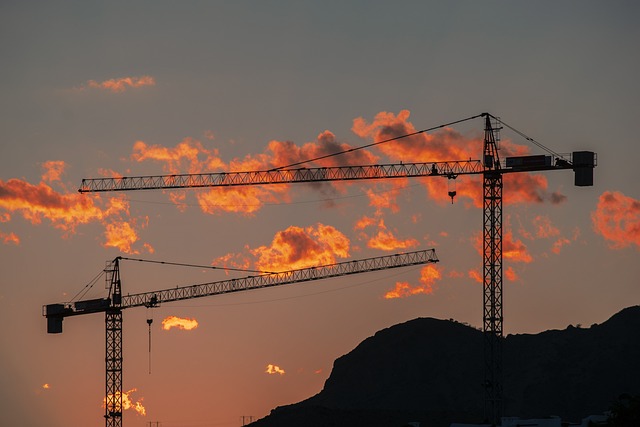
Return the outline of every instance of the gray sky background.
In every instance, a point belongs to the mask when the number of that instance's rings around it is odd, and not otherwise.
[[[631,1],[448,2],[312,1],[236,2],[2,2],[0,6],[0,290],[1,350],[0,425],[102,426],[104,383],[104,321],[100,314],[67,319],[63,335],[47,335],[41,305],[69,300],[117,255],[208,265],[224,257],[253,260],[275,247],[278,233],[296,226],[313,239],[328,225],[350,240],[348,259],[430,247],[438,250],[440,278],[429,284],[429,292],[392,300],[383,297],[398,282],[419,286],[421,269],[410,269],[167,305],[155,310],[135,309],[125,311],[125,387],[148,414],[125,411],[125,425],[134,427],[161,420],[163,426],[240,426],[240,415],[264,416],[277,406],[297,402],[320,391],[334,360],[380,329],[420,316],[453,319],[482,327],[482,291],[468,272],[481,269],[481,256],[474,247],[474,236],[481,232],[483,212],[461,193],[471,181],[456,180],[460,195],[452,206],[445,196],[435,197],[421,181],[288,188],[285,193],[259,193],[252,213],[232,212],[248,206],[235,200],[201,208],[198,193],[141,192],[84,197],[76,193],[81,179],[115,173],[134,175],[166,173],[171,165],[185,173],[195,163],[142,160],[139,142],[176,154],[180,143],[197,148],[199,161],[215,157],[227,166],[268,156],[271,141],[318,147],[323,132],[330,131],[338,143],[359,147],[376,139],[353,132],[354,119],[372,123],[381,111],[402,116],[419,130],[487,111],[559,153],[591,149],[599,154],[594,187],[574,188],[572,171],[547,172],[543,201],[505,204],[505,228],[530,258],[504,260],[513,277],[505,282],[505,333],[528,333],[603,322],[615,312],[640,302],[640,183],[638,131],[640,89],[639,5]],[[123,292],[137,292],[225,278],[224,273],[123,265]],[[198,329],[162,331],[161,321],[169,315],[198,319]],[[377,231],[411,247],[385,251],[368,246]],[[480,119],[453,128],[465,141],[482,137],[483,123]],[[152,374],[148,374],[147,317],[154,317]],[[136,238],[109,246],[109,232],[134,231]],[[502,141],[538,149],[505,128]],[[381,162],[416,161],[371,151]],[[117,93],[104,83],[128,77]],[[376,196],[396,202],[380,209],[373,205]],[[285,374],[266,374],[267,364],[278,365]],[[104,296],[102,280],[87,295]],[[550,203],[553,192],[567,197],[562,204]],[[375,220],[369,227],[357,228],[363,217]]]

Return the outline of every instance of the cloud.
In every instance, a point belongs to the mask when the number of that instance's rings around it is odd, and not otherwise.
[[[276,365],[270,364],[268,364],[266,368],[265,373],[272,375],[275,374],[283,375],[285,374],[285,370]]]
[[[125,392],[117,392],[114,394],[110,394],[103,399],[102,407],[105,408],[108,400],[116,403],[121,393],[122,399],[122,408],[113,408],[114,411],[122,412],[125,410],[131,410],[136,411],[137,415],[146,416],[146,408],[142,404],[143,398],[136,400],[132,400],[132,394],[137,391],[136,387],[130,390]]]
[[[10,244],[19,245],[20,243],[20,239],[16,234],[12,232],[8,233],[4,233],[0,230],[0,240],[5,244]]]
[[[317,225],[304,228],[291,226],[284,230],[277,232],[270,246],[262,246],[252,250],[251,254],[258,257],[256,264],[257,270],[275,272],[319,266],[336,263],[338,258],[345,258],[349,256],[350,240],[334,227],[318,223]]]
[[[514,239],[512,232],[508,230],[504,233],[502,242],[503,244],[503,259],[510,261],[517,262],[529,263],[533,261],[533,258],[529,252],[526,246],[522,241],[518,239]]]
[[[510,265],[505,271],[505,278],[509,281],[514,281],[519,280],[519,277],[515,271]]]
[[[139,239],[134,228],[135,222],[123,219],[129,217],[129,204],[122,196],[113,197],[104,201],[96,196],[84,195],[76,193],[60,193],[43,181],[38,184],[34,184],[18,179],[9,179],[7,182],[0,180],[0,207],[2,222],[9,222],[12,218],[12,214],[18,214],[34,225],[40,225],[44,220],[48,220],[54,228],[64,231],[63,237],[67,237],[75,233],[77,226],[96,222],[102,224],[105,228],[105,241],[104,246],[115,247],[123,252],[130,253],[135,252],[130,245]],[[13,233],[6,233],[2,235],[3,242],[18,244],[21,240]]]
[[[503,230],[502,247],[502,255],[504,260],[515,262],[529,263],[533,261],[533,258],[529,252],[526,245],[519,239],[514,238],[511,230]],[[482,233],[478,232],[473,235],[472,239],[473,245],[479,254],[483,255],[483,240]]]
[[[207,149],[201,142],[187,137],[174,147],[166,147],[159,145],[150,145],[141,140],[134,143],[131,159],[136,162],[152,161],[162,163],[164,171],[169,174],[237,171],[253,171],[268,170],[293,164],[309,159],[316,158],[351,149],[350,145],[338,141],[333,133],[324,130],[314,141],[299,146],[290,141],[271,140],[262,153],[233,159],[227,162],[221,160],[217,149]],[[289,201],[290,184],[264,186],[216,187],[196,193],[198,203],[203,212],[211,214],[230,212],[252,214],[260,210],[265,203],[279,203]],[[345,155],[325,158],[312,163],[305,163],[304,167],[318,167],[339,166],[347,164],[374,164],[379,158],[366,150],[358,150]],[[303,184],[317,191],[333,194],[340,191],[346,184],[341,182],[327,183],[317,182]],[[205,137],[209,138],[213,134],[208,131]]]
[[[432,294],[434,283],[441,278],[441,271],[434,265],[427,265],[421,269],[420,285],[413,286],[406,282],[397,282],[392,290],[385,293],[384,298],[387,299],[406,298],[414,295],[425,294]]]
[[[360,230],[376,225],[378,221],[374,218],[369,217],[365,215],[360,219],[357,221],[354,227],[355,230]]]
[[[196,319],[182,318],[175,316],[169,316],[162,321],[162,330],[169,330],[172,328],[177,328],[183,330],[190,330],[194,329],[198,327],[198,323]]]
[[[173,148],[170,148],[159,145],[148,145],[143,141],[136,141],[134,144],[131,159],[137,162],[141,162],[149,160],[163,163],[163,169],[170,174],[189,173],[199,173],[207,171],[225,170],[226,166],[218,156],[218,149],[209,150],[204,147],[201,142],[192,138],[185,138]]]
[[[603,236],[609,243],[609,247],[613,249],[622,249],[634,245],[640,250],[640,200],[625,195],[621,192],[617,191],[605,191],[599,198],[598,204],[595,211],[591,215],[593,225],[595,232]]]
[[[565,237],[561,237],[555,241],[553,245],[552,250],[555,254],[559,254],[561,251],[562,247],[571,243],[571,241]]]
[[[548,217],[549,216],[539,215],[534,218],[533,223],[536,229],[536,237],[541,238],[548,238],[558,236],[560,233],[559,229],[554,226],[553,225]]]
[[[111,79],[100,82],[93,80],[87,80],[86,87],[102,90],[105,90],[114,93],[121,93],[129,89],[147,86],[155,86],[156,82],[154,78],[150,76],[142,76],[140,77],[124,77]],[[80,89],[84,90],[86,86],[81,86]]]
[[[104,247],[112,247],[117,248],[124,253],[135,254],[140,252],[132,249],[132,245],[138,240],[138,235],[135,229],[131,225],[131,223],[124,221],[115,221],[105,225],[105,239]]]
[[[380,214],[383,209],[388,209],[392,212],[395,213],[399,212],[399,207],[396,200],[402,188],[406,187],[407,183],[407,179],[394,179],[387,182],[378,184],[373,187],[368,187],[365,191],[369,199],[369,206],[376,207],[376,213]],[[381,191],[376,188],[384,188],[385,190]]]
[[[48,182],[60,181],[61,177],[64,173],[67,166],[64,161],[47,161],[42,164],[44,171],[42,178],[43,181]]]
[[[378,145],[375,148],[394,161],[417,162],[429,162],[480,159],[482,155],[483,139],[479,137],[467,137],[449,127],[432,133],[423,133]],[[410,113],[407,109],[396,114],[388,112],[379,112],[370,123],[360,116],[353,121],[352,131],[362,138],[368,138],[376,142],[416,132],[416,127],[409,121]],[[504,188],[503,199],[505,204],[524,203],[542,203],[547,197],[546,190],[548,186],[547,178],[540,174],[522,173],[504,174]],[[469,199],[474,207],[482,207],[482,176],[470,176],[458,177],[456,181],[456,197]],[[451,201],[448,192],[448,183],[446,178],[430,177],[421,180],[432,199],[442,203]],[[506,140],[500,142],[501,157],[526,155],[530,153],[529,147]],[[549,198],[554,203],[559,203],[567,197],[554,192]]]
[[[333,227],[319,223],[314,226],[305,227],[291,226],[276,233],[270,245],[265,245],[254,248],[245,245],[245,253],[230,253],[216,259],[211,264],[220,266],[247,269],[252,269],[268,272],[278,272],[337,263],[339,259],[349,257],[350,241],[343,233]]]
[[[485,283],[482,275],[479,271],[475,269],[472,269],[468,271],[468,277],[481,284]]]
[[[378,232],[375,236],[371,237],[367,243],[368,247],[381,250],[390,251],[398,249],[404,249],[414,247],[419,245],[419,242],[414,238],[400,239],[396,238],[392,232],[386,227],[382,218],[378,223]]]

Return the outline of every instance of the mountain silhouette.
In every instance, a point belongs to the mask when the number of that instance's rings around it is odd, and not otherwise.
[[[270,415],[251,424],[256,427],[402,426],[418,421],[424,426],[444,427],[453,422],[479,423],[483,421],[484,391],[483,332],[452,320],[418,318],[380,331],[365,340],[349,353],[337,359],[322,391],[304,401],[272,410]],[[504,415],[526,418],[537,418],[554,415],[566,421],[579,421],[587,415],[604,413],[622,393],[640,395],[640,306],[634,306],[621,311],[602,324],[595,324],[588,328],[570,326],[563,330],[551,330],[536,334],[509,335],[504,340]]]

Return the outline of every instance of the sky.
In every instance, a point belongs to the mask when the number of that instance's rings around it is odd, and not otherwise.
[[[79,292],[85,299],[107,296],[101,270],[117,256],[210,266],[258,269],[287,269],[435,247],[440,263],[167,304],[155,309],[135,308],[124,311],[124,388],[131,406],[124,414],[124,425],[141,427],[157,421],[164,427],[235,426],[265,416],[275,407],[298,402],[319,392],[338,358],[381,329],[419,317],[436,317],[482,326],[481,254],[479,247],[482,227],[481,184],[478,177],[460,177],[452,183],[443,178],[179,191],[78,194],[82,178],[267,169],[488,112],[556,152],[593,151],[598,154],[593,187],[575,187],[571,170],[504,177],[504,334],[530,333],[603,322],[621,309],[640,303],[640,181],[638,132],[640,55],[637,2],[354,1],[178,2],[161,0],[132,2],[1,2],[0,7],[0,318],[0,338],[0,425],[101,426],[104,422],[104,318],[99,314],[66,318],[62,335],[47,334],[42,305],[71,301]],[[310,164],[314,166],[479,159],[484,123],[476,119],[435,132]],[[240,277],[242,273],[122,261],[121,273],[124,294]],[[506,127],[501,132],[500,155],[546,153]],[[446,194],[456,189],[454,204]]]

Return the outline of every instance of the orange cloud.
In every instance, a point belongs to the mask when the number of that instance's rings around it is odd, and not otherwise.
[[[447,275],[447,277],[452,278],[460,278],[465,277],[465,274],[466,273],[453,270],[451,270]]]
[[[146,86],[155,86],[156,83],[154,78],[150,76],[142,76],[140,77],[126,77],[111,79],[100,82],[94,80],[90,80],[86,83],[88,87],[97,89],[106,90],[113,93],[120,93],[130,88],[138,88]]]
[[[470,278],[479,283],[482,284],[484,283],[484,280],[482,275],[478,270],[474,269],[470,270],[468,272],[469,279]]]
[[[519,279],[519,277],[513,268],[510,265],[505,271],[505,276],[507,280],[511,281],[515,281]]]
[[[536,236],[540,238],[547,238],[557,236],[561,233],[558,229],[552,225],[550,219],[546,216],[539,215],[534,218],[533,223],[536,228]]]
[[[555,241],[553,245],[552,250],[554,253],[559,254],[563,246],[570,244],[571,242],[570,240],[564,237],[562,237]]]
[[[162,326],[163,330],[169,330],[172,328],[177,328],[183,330],[190,330],[194,329],[198,327],[198,323],[196,319],[182,318],[175,316],[169,316],[162,321]]]
[[[385,225],[383,220],[380,220],[378,224],[378,233],[369,240],[367,244],[368,247],[388,251],[399,249],[404,249],[420,245],[416,239],[410,238],[402,240],[396,238],[391,231],[389,231]]]
[[[374,225],[377,223],[376,219],[367,216],[363,216],[362,218],[357,221],[355,226],[354,227],[355,230],[360,230]]]
[[[2,240],[4,244],[10,244],[19,245],[20,243],[20,239],[15,233],[11,232],[7,234],[0,231],[0,240]]]
[[[111,408],[110,409],[117,412],[121,412],[132,409],[139,415],[146,416],[146,408],[142,404],[143,398],[134,401],[131,396],[138,389],[134,388],[126,392],[117,392],[114,394],[110,394],[103,399],[102,407],[105,408],[108,402],[114,404],[119,400],[120,394],[122,397],[122,407]]]
[[[594,229],[597,233],[602,235],[609,243],[609,247],[613,249],[622,249],[635,244],[636,249],[640,249],[640,200],[629,197],[618,191],[605,191],[600,197],[596,209],[591,216]]]
[[[396,200],[402,188],[406,187],[407,183],[407,179],[394,179],[383,183],[377,184],[375,188],[386,188],[382,191],[376,190],[370,187],[366,189],[366,193],[369,199],[369,205],[376,208],[378,214],[382,212],[382,209],[388,209],[395,213],[399,212],[399,207]]]
[[[413,286],[406,282],[397,282],[393,290],[387,292],[384,296],[385,299],[403,298],[420,294],[432,294],[435,281],[441,279],[441,272],[435,265],[427,265],[421,269],[420,285]]]
[[[288,194],[289,185],[271,185],[267,187],[254,186],[226,188],[218,187],[214,187],[206,191],[197,193],[196,197],[201,210],[206,213],[213,214],[224,212],[232,212],[250,215],[260,210],[265,203],[276,203],[289,200]]]
[[[226,166],[219,158],[217,149],[208,150],[203,146],[201,142],[191,138],[185,138],[173,148],[169,148],[158,145],[148,145],[142,141],[136,141],[133,147],[133,152],[130,158],[137,162],[142,162],[148,160],[164,163],[164,170],[169,173],[173,174],[186,173],[199,173],[207,171],[225,170]]]
[[[51,388],[50,384],[46,383],[42,385],[42,388],[45,389],[49,389]]]
[[[305,268],[336,263],[337,258],[345,258],[349,256],[350,240],[334,227],[318,223],[317,225],[304,228],[291,226],[284,230],[277,232],[270,246],[262,246],[250,251],[252,255],[257,256],[256,270],[274,272]]]
[[[503,244],[503,259],[515,262],[520,262],[529,263],[533,261],[533,258],[529,252],[526,246],[522,241],[518,239],[514,239],[512,232],[509,230],[504,233],[502,242]]]
[[[515,262],[520,262],[529,263],[533,261],[533,259],[526,246],[520,239],[514,239],[513,234],[511,230],[503,230],[502,251],[503,259]],[[483,240],[482,233],[474,233],[472,240],[473,245],[479,254],[483,255]]]
[[[106,224],[105,233],[104,233],[106,240],[103,246],[106,247],[111,247],[118,248],[120,251],[131,254],[140,253],[132,248],[132,246],[138,239],[138,235],[129,222],[123,221],[116,221],[112,223]]]
[[[451,129],[447,128],[432,134],[424,133],[379,145],[375,147],[391,159],[399,161],[419,162],[475,159],[480,159],[483,147],[482,140],[465,138],[459,133]],[[381,112],[376,115],[373,121],[369,123],[361,117],[354,119],[352,129],[354,133],[363,138],[370,138],[376,141],[384,140],[416,132],[417,130],[409,120],[410,112],[402,109],[397,115],[389,112]]]
[[[61,177],[64,173],[67,166],[64,161],[47,161],[42,164],[44,171],[42,176],[42,180],[48,182],[60,181]]]
[[[170,174],[189,173],[199,173],[221,171],[250,171],[267,170],[350,149],[348,144],[338,142],[332,132],[326,131],[319,134],[316,141],[299,146],[289,141],[284,142],[273,140],[269,142],[264,152],[256,155],[248,155],[243,158],[236,158],[226,163],[219,158],[218,150],[205,148],[200,141],[190,138],[186,138],[174,147],[170,148],[157,145],[149,145],[142,141],[138,141],[134,144],[131,159],[137,162],[152,161],[163,163],[164,170]],[[198,202],[203,212],[212,214],[222,212],[233,212],[251,214],[261,209],[264,203],[278,203],[289,200],[290,185],[283,184],[274,186],[255,186],[226,188],[218,187],[197,193]],[[304,166],[338,166],[346,164],[372,164],[377,161],[377,157],[364,149],[340,156],[329,157]],[[305,185],[322,192],[334,192],[343,187],[345,183],[324,183],[318,182]]]
[[[270,364],[268,364],[266,368],[265,374],[266,373],[271,375],[276,374],[283,375],[285,374],[285,370],[276,365]]]
[[[36,185],[17,179],[11,179],[5,182],[0,179],[0,209],[5,211],[2,216],[3,221],[7,223],[11,218],[10,213],[17,213],[25,219],[35,225],[40,225],[44,219],[49,220],[54,227],[64,231],[66,237],[74,233],[78,225],[96,222],[101,223],[105,228],[106,241],[103,246],[115,247],[126,253],[135,252],[131,246],[138,238],[132,224],[122,219],[129,216],[129,206],[127,200],[120,196],[110,198],[104,202],[98,197],[74,193],[68,194],[58,192],[43,181]],[[13,232],[2,236],[5,243],[19,243],[19,239]]]
[[[433,133],[423,133],[378,145],[374,147],[392,160],[410,162],[450,161],[482,158],[483,139],[474,137],[467,137],[450,128],[445,128]],[[371,123],[360,117],[353,121],[352,131],[362,138],[369,138],[376,142],[416,132],[416,127],[409,121],[410,111],[402,110],[396,115],[389,112],[379,112]],[[504,174],[504,190],[503,199],[505,204],[524,203],[539,203],[547,198],[547,180],[543,175],[526,173]],[[456,181],[456,198],[469,198],[473,206],[482,207],[482,176],[459,177]],[[447,178],[430,177],[422,180],[431,198],[440,202],[450,202]],[[526,155],[530,153],[529,147],[506,140],[500,142],[501,157]],[[554,193],[548,197],[552,203],[561,203],[566,197],[558,193]]]

